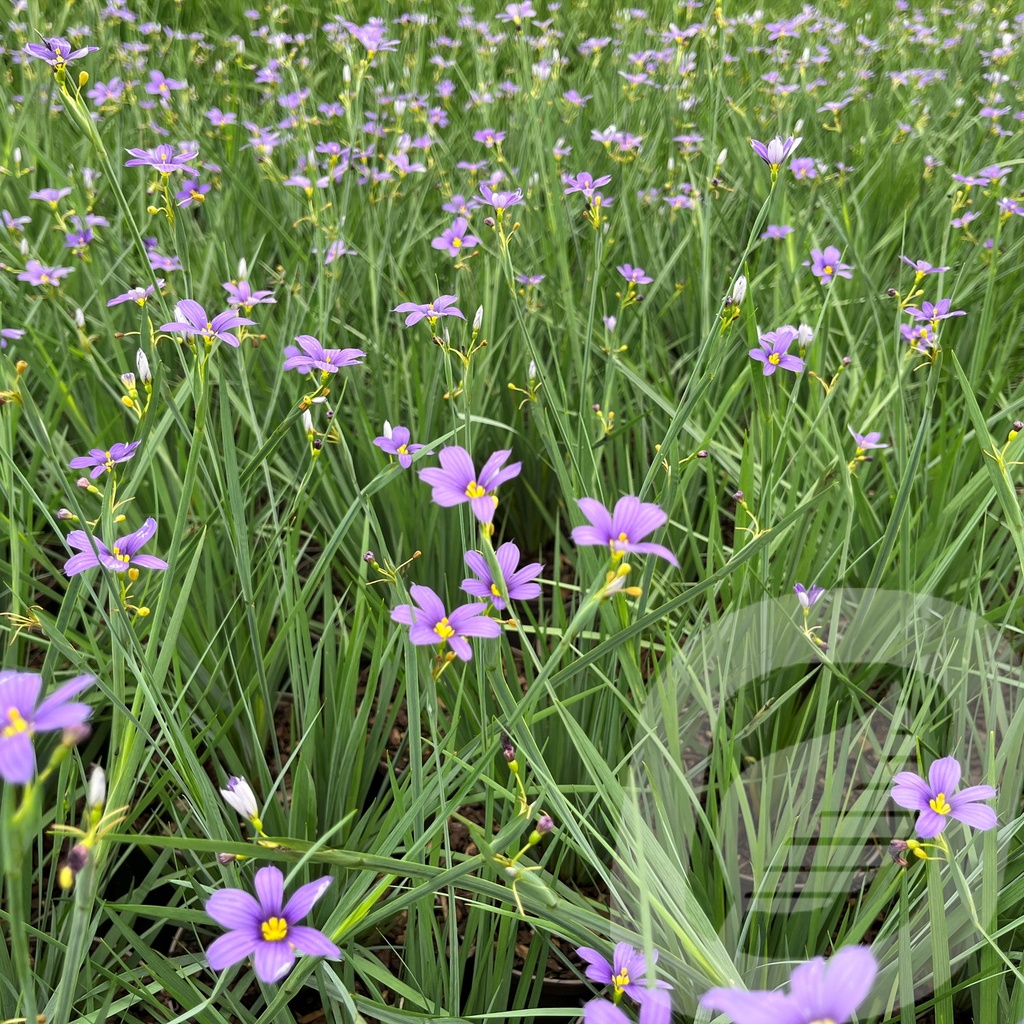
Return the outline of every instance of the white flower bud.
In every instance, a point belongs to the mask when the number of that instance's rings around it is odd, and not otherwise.
[[[351,85],[351,69],[350,65],[346,64],[343,66],[342,73],[343,81],[346,86]]]
[[[402,117],[407,109],[407,102],[404,100],[396,100],[393,105],[396,117]]]
[[[728,154],[728,148],[723,148],[718,157],[716,163],[716,167],[721,168],[724,164]]]
[[[141,348],[137,350],[136,359],[138,377],[144,384],[152,381],[152,376],[148,359],[144,351]]]
[[[135,375],[129,372],[121,375],[122,384],[129,390],[135,389],[136,381]]]
[[[92,769],[89,779],[87,794],[87,808],[102,808],[106,799],[106,784],[105,773],[101,766],[95,765]]]
[[[747,280],[745,276],[741,274],[736,280],[733,290],[732,298],[733,304],[740,305],[742,303],[747,291]]]
[[[383,426],[383,436],[390,440],[393,435],[392,431],[392,427],[389,421],[385,420]]]
[[[244,281],[248,279],[248,270],[246,258],[244,257],[239,259],[237,273],[237,279],[240,281]]]
[[[80,330],[84,330],[85,326],[85,318],[83,310],[80,308],[76,308],[74,316],[74,321],[76,325]]]
[[[793,136],[799,135],[802,130],[804,126],[804,121],[802,118],[795,123],[793,130]]]
[[[303,428],[308,437],[312,437],[315,432],[311,413],[308,408],[302,412],[302,422]]]
[[[667,160],[667,171],[670,176],[673,174],[675,166],[675,161],[673,156],[669,156]]]
[[[483,306],[479,305],[474,315],[472,326],[473,331],[476,332],[480,330],[482,326],[483,316]]]
[[[532,360],[531,360],[528,367],[528,378],[530,382],[534,381],[537,376],[537,370],[536,363]]]
[[[20,241],[19,248],[20,252],[23,257],[27,257],[29,254],[29,245],[27,237],[23,236]]]
[[[219,790],[221,795],[227,804],[243,818],[250,821],[258,819],[259,813],[254,792],[244,778],[232,776],[228,779],[227,788]]]
[[[801,323],[798,329],[798,338],[800,347],[805,348],[812,342],[814,335],[813,329],[807,324]]]
[[[13,154],[13,158],[16,165],[20,165],[22,161],[22,152],[19,146],[14,148]]]

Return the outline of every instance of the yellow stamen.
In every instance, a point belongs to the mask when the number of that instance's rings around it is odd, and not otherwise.
[[[779,365],[781,358],[780,354],[774,352],[768,356],[768,362],[775,366]]]
[[[122,554],[119,547],[115,546],[111,552],[117,560],[124,563],[128,563],[130,560],[130,554]]]
[[[618,974],[612,978],[612,983],[616,994],[621,993],[630,982],[630,979],[627,968],[623,967]]]
[[[826,265],[823,269],[825,275],[830,276],[833,274],[834,268],[830,265]]]
[[[494,597],[501,598],[501,594],[499,589],[495,583],[492,583],[491,588],[491,593]]]
[[[947,801],[944,793],[939,793],[937,796],[929,801],[930,808],[935,812],[941,815],[945,815],[949,814],[951,810],[951,806]]]
[[[12,707],[7,710],[6,716],[9,723],[0,732],[0,736],[7,738],[30,731],[28,724],[17,708]]]
[[[450,245],[454,248],[459,248],[462,244],[462,240],[459,238],[453,238]]]
[[[279,917],[272,917],[261,923],[261,932],[264,940],[270,942],[275,942],[284,940],[288,933],[288,925],[286,919]]]
[[[446,641],[456,634],[450,624],[447,617],[445,617],[434,626],[434,631],[442,641]]]
[[[485,496],[486,492],[484,488],[480,484],[475,481],[471,481],[467,486],[465,493],[467,497],[473,499]]]

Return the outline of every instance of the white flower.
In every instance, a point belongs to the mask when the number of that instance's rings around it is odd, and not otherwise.
[[[227,788],[220,790],[221,795],[227,804],[243,818],[249,821],[259,821],[259,814],[254,792],[244,778],[232,776],[228,779]]]

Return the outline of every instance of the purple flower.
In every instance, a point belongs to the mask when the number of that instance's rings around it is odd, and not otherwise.
[[[67,64],[90,53],[98,50],[97,46],[89,46],[73,50],[70,43],[66,39],[59,37],[43,38],[42,43],[31,43],[24,46],[24,51],[31,57],[43,60],[52,66],[57,71],[63,71]]]
[[[763,239],[769,239],[776,240],[781,239],[792,233],[794,229],[791,226],[785,225],[778,226],[774,225],[769,225],[765,232],[760,237]]]
[[[461,606],[447,613],[439,596],[428,587],[414,584],[409,588],[414,604],[399,605],[392,610],[391,617],[393,621],[410,627],[410,642],[415,645],[430,646],[447,643],[459,659],[466,662],[472,659],[472,650],[465,637],[472,636],[490,638],[499,636],[502,628],[499,622],[484,615],[488,605],[481,603],[474,603]]]
[[[283,874],[277,867],[269,866],[257,870],[254,880],[257,898],[240,889],[224,889],[213,893],[205,905],[206,912],[216,923],[229,930],[206,949],[210,969],[221,971],[252,955],[256,975],[264,984],[280,981],[292,968],[296,952],[307,955],[337,958],[341,956],[339,948],[317,929],[295,923],[306,916],[332,882],[329,876],[299,887],[285,904]]]
[[[592,200],[596,191],[611,182],[611,175],[604,175],[595,179],[589,172],[581,172],[574,177],[567,174],[563,175],[563,181],[567,187],[563,190],[566,195],[578,192],[582,193],[587,200]]]
[[[237,316],[234,310],[225,311],[211,319],[207,317],[206,311],[194,300],[184,299],[177,302],[176,313],[182,319],[162,325],[159,331],[173,331],[188,336],[196,336],[204,338],[208,344],[212,344],[213,340],[219,339],[233,347],[239,347],[240,343],[239,339],[228,331],[241,326],[254,325],[255,321]]]
[[[145,86],[146,93],[155,96],[159,96],[163,105],[167,106],[167,99],[171,91],[187,89],[187,83],[168,78],[159,70],[150,70],[149,79]]]
[[[778,135],[766,144],[751,138],[750,143],[754,151],[770,168],[774,176],[784,160],[793,153],[801,141],[801,137],[789,137],[785,141]]]
[[[466,320],[464,314],[454,305],[458,300],[456,295],[443,295],[426,304],[418,304],[410,302],[401,303],[392,311],[403,313],[408,313],[405,323],[406,326],[413,326],[425,317],[432,326],[440,317],[453,316]]]
[[[218,107],[213,107],[205,114],[214,128],[231,126],[237,122],[237,114],[234,112],[222,112]]]
[[[900,255],[900,259],[908,265],[915,269],[916,274],[921,276],[946,272],[951,268],[948,267],[933,267],[929,262],[922,260],[913,261],[904,255]]]
[[[852,278],[852,266],[844,264],[840,261],[841,253],[835,246],[828,246],[823,250],[811,249],[811,261],[804,261],[803,265],[811,266],[813,274],[818,277],[822,285],[828,284],[836,277]]]
[[[849,946],[835,953],[827,962],[820,956],[794,969],[790,981],[790,995],[775,991],[753,991],[723,988],[712,989],[702,997],[700,1004],[703,1008],[727,1013],[735,1024],[820,1024],[825,1021],[835,1024],[846,1024],[869,993],[877,972],[877,964],[870,949],[859,946]]]
[[[814,584],[808,589],[802,583],[796,583],[793,589],[801,606],[805,611],[809,609],[818,602],[825,592],[824,588]]]
[[[672,1015],[671,1010],[671,998],[667,992],[655,990],[647,990],[640,1007],[639,1020],[640,1024],[670,1024]],[[617,1006],[613,1002],[603,999],[592,999],[584,1005],[583,1024],[630,1024],[630,1018]]]
[[[47,203],[52,209],[56,209],[59,200],[71,194],[72,190],[69,186],[61,189],[53,188],[46,188],[34,191],[29,194],[29,198],[41,201]]]
[[[16,341],[23,337],[25,333],[25,329],[8,328],[0,329],[0,348],[5,348],[8,341]]]
[[[913,772],[902,772],[896,775],[890,796],[899,806],[920,812],[915,827],[918,834],[925,839],[934,838],[943,831],[950,817],[982,831],[994,828],[997,823],[995,811],[979,802],[996,797],[996,789],[987,785],[972,786],[956,793],[961,777],[961,767],[956,758],[951,756],[936,760],[930,766],[927,782]]]
[[[671,989],[665,981],[656,981],[657,989],[648,989],[645,976],[648,967],[645,954],[622,941],[615,946],[611,963],[597,951],[588,947],[577,948],[576,954],[589,964],[585,973],[587,978],[600,984],[612,985],[614,990],[613,997],[617,1003],[623,993],[642,1005],[654,991]],[[659,952],[653,951],[652,964],[657,962]]]
[[[482,183],[479,188],[484,200],[488,203],[500,214],[509,208],[523,202],[523,193],[521,188],[513,191],[496,191],[486,183]]]
[[[233,308],[244,308],[247,312],[258,304],[277,304],[271,290],[259,290],[254,292],[246,279],[241,281],[223,283],[222,287],[229,293],[229,306]]]
[[[34,673],[5,670],[0,672],[0,778],[11,784],[24,784],[30,782],[36,772],[36,761],[32,738],[34,733],[67,728],[80,725],[89,718],[91,711],[88,705],[68,700],[96,681],[91,675],[81,675],[65,683],[40,703],[39,698],[42,688],[42,677]]]
[[[386,453],[397,457],[400,465],[404,470],[411,467],[413,454],[423,449],[425,445],[417,443],[410,444],[411,433],[408,428],[400,425],[392,428],[389,423],[385,421],[383,434],[373,439],[373,444]]]
[[[91,449],[88,455],[76,457],[70,460],[70,468],[79,469],[93,467],[90,477],[95,480],[105,472],[111,472],[115,464],[129,461],[134,455],[141,442],[136,441],[129,443],[116,443],[109,450]]]
[[[365,352],[357,348],[335,349],[324,348],[315,336],[301,335],[294,338],[300,347],[286,346],[284,350],[285,358],[283,366],[284,370],[296,369],[303,374],[311,373],[315,368],[326,374],[336,373],[339,368],[359,364],[365,356]]]
[[[790,325],[786,325],[774,330],[760,335],[759,342],[761,347],[749,350],[749,354],[751,358],[762,363],[764,376],[772,375],[778,368],[800,373],[804,368],[804,360],[788,353],[789,346],[799,337],[799,331]]]
[[[492,522],[497,502],[494,492],[499,485],[519,475],[522,463],[518,462],[502,468],[510,455],[511,450],[498,450],[490,456],[477,475],[470,455],[464,448],[457,446],[445,446],[439,453],[440,467],[429,467],[420,471],[420,478],[433,487],[432,500],[441,507],[451,507],[466,502],[470,503],[473,514],[481,523],[488,524]]]
[[[530,563],[518,569],[520,552],[515,542],[506,542],[497,548],[495,556],[511,600],[532,600],[540,595],[541,587],[534,581],[542,569],[541,563]],[[472,596],[490,600],[496,610],[500,611],[507,607],[500,593],[500,588],[495,581],[484,555],[477,551],[467,551],[464,556],[466,564],[475,576],[463,580],[461,589]]]
[[[107,306],[110,307],[127,302],[136,302],[141,308],[145,303],[154,293],[154,284],[149,286],[132,288],[127,292],[107,301]],[[165,280],[157,278],[157,286],[162,288]]]
[[[177,255],[165,256],[154,250],[149,251],[147,255],[151,268],[155,270],[169,271],[182,270],[180,259]]]
[[[108,83],[96,82],[92,88],[88,90],[87,95],[93,102],[95,106],[100,107],[107,103],[116,103],[120,101],[124,92],[125,84],[119,77],[115,77]]]
[[[483,144],[488,148],[492,148],[505,140],[506,136],[506,132],[500,131],[490,128],[486,128],[474,133],[474,140]]]
[[[175,193],[175,198],[179,200],[178,206],[183,208],[188,206],[195,202],[203,202],[207,193],[211,190],[211,185],[207,183],[200,184],[197,179],[189,179],[183,184],[181,189]]]
[[[591,525],[575,527],[572,531],[572,540],[578,545],[595,545],[609,548],[613,559],[618,559],[629,553],[652,554],[663,558],[678,568],[678,562],[674,554],[664,546],[648,542],[641,543],[642,538],[665,524],[669,517],[657,504],[641,502],[636,496],[623,496],[617,502],[611,514],[596,498],[580,498],[577,504]]]
[[[449,255],[455,257],[459,255],[464,247],[472,248],[480,243],[480,238],[468,232],[469,224],[465,217],[460,216],[453,223],[442,235],[433,239],[431,243],[432,247],[439,250],[447,249]]]
[[[192,149],[185,147],[179,151],[169,144],[162,144],[151,150],[143,149],[128,149],[127,151],[134,158],[125,162],[125,167],[138,166],[151,166],[162,174],[167,175],[179,171],[192,171],[188,163],[198,155],[198,148]]]
[[[644,284],[651,283],[653,279],[647,275],[643,267],[634,267],[629,264],[624,264],[616,267],[617,271],[624,277],[626,281],[632,284]]]
[[[25,270],[17,275],[18,280],[27,282],[35,286],[45,285],[54,286],[64,277],[71,273],[74,268],[44,266],[38,260],[32,259],[27,262]]]
[[[4,225],[7,230],[15,233],[23,231],[24,227],[31,223],[31,217],[27,216],[15,217],[7,210],[5,209],[1,211]]]
[[[950,310],[951,299],[943,298],[934,304],[928,301],[923,301],[920,308],[907,306],[905,312],[918,320],[928,321],[935,325],[941,320],[956,316],[966,315],[966,311]]]
[[[789,169],[798,180],[809,180],[817,178],[818,174],[814,159],[812,158],[797,158],[790,161]]]
[[[914,325],[900,324],[901,335],[917,352],[926,353],[936,346],[937,342],[935,330],[930,323],[920,322]]]
[[[536,12],[530,0],[526,0],[526,2],[520,3],[511,3],[506,6],[505,11],[496,15],[497,20],[505,22],[512,22],[515,26],[520,26],[522,21],[531,19],[536,17]]]
[[[123,572],[132,567],[139,567],[162,570],[169,568],[167,562],[155,556],[137,553],[157,532],[157,521],[150,516],[138,530],[116,541],[112,549],[108,549],[102,542],[80,530],[71,531],[67,538],[67,544],[74,551],[81,552],[72,556],[65,564],[64,571],[69,577],[88,569],[101,566],[115,572]]]
[[[862,435],[853,430],[853,428],[848,426],[848,429],[855,440],[858,454],[868,450],[877,449],[884,449],[890,446],[880,442],[881,433],[877,431]]]

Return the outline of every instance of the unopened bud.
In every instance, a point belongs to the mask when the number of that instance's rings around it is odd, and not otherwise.
[[[495,221],[493,217],[488,216],[484,220],[484,224],[489,228],[493,229],[495,225]]]
[[[709,457],[709,453],[706,449],[702,449],[695,454],[698,459],[706,459]]]
[[[227,804],[244,819],[250,821],[258,821],[259,813],[254,792],[245,779],[240,777],[230,776],[226,788],[220,790],[220,794]]]
[[[74,520],[77,518],[72,511],[63,507],[57,511],[57,518],[61,520]]]
[[[310,439],[315,432],[311,412],[307,409],[302,412],[302,425],[305,432]]]
[[[136,379],[133,373],[129,372],[121,375],[121,380],[124,386],[129,390],[134,390],[136,386]]]
[[[87,805],[90,809],[104,806],[106,798],[106,780],[104,771],[101,766],[95,765],[92,770],[89,779],[87,795]]]
[[[716,163],[716,167],[721,168],[724,164],[726,160],[728,153],[728,148],[723,148],[720,153],[717,159]]]
[[[737,490],[733,495],[734,500],[741,503],[744,499],[744,492],[741,490]]]
[[[472,324],[472,328],[474,332],[478,332],[482,328],[483,314],[483,306],[479,305],[475,313]]]
[[[737,305],[743,304],[742,303],[747,291],[747,280],[745,276],[741,274],[736,280],[733,288],[732,297],[732,302]]]
[[[83,330],[85,327],[85,318],[83,310],[80,308],[76,308],[74,316],[74,321],[76,326],[79,330]]]
[[[76,480],[76,486],[81,489],[87,489],[92,486],[91,481],[86,477],[81,477]]]
[[[323,440],[320,438],[315,438],[312,443],[312,446],[314,453],[318,452],[322,450],[323,444]]]
[[[87,71],[84,70],[79,72],[78,81],[79,89],[83,89],[88,82],[90,77]]]
[[[502,730],[500,740],[502,749],[502,753],[505,760],[510,763],[514,761],[516,757],[515,749],[511,739],[508,733]]]
[[[92,732],[91,727],[84,723],[80,723],[64,729],[62,735],[62,744],[66,747],[74,747],[88,739]]]
[[[801,323],[798,329],[798,340],[801,348],[806,348],[813,341],[814,335],[813,329],[805,323]]]
[[[1024,422],[1017,420],[1013,422],[1013,429],[1018,432],[1024,431]]]
[[[351,83],[351,68],[349,64],[344,64],[342,71],[342,76],[344,84],[347,86]]]
[[[19,246],[19,251],[23,257],[27,257],[30,251],[29,244],[27,238],[23,236],[20,241]]]
[[[537,375],[537,369],[536,364],[532,359],[528,366],[528,380],[532,383],[536,379]]]
[[[392,427],[389,421],[385,420],[383,426],[383,436],[390,440],[393,436],[393,432]]]
[[[238,260],[237,277],[240,282],[248,279],[248,273],[247,262],[244,256]]]
[[[140,574],[138,569],[133,567],[129,568],[127,573],[128,577],[131,582],[137,582]]]
[[[152,381],[152,375],[147,356],[141,348],[137,350],[136,359],[138,378],[145,384]]]
[[[536,825],[536,830],[543,835],[553,830],[555,826],[553,819],[549,814],[542,814],[539,818]]]

